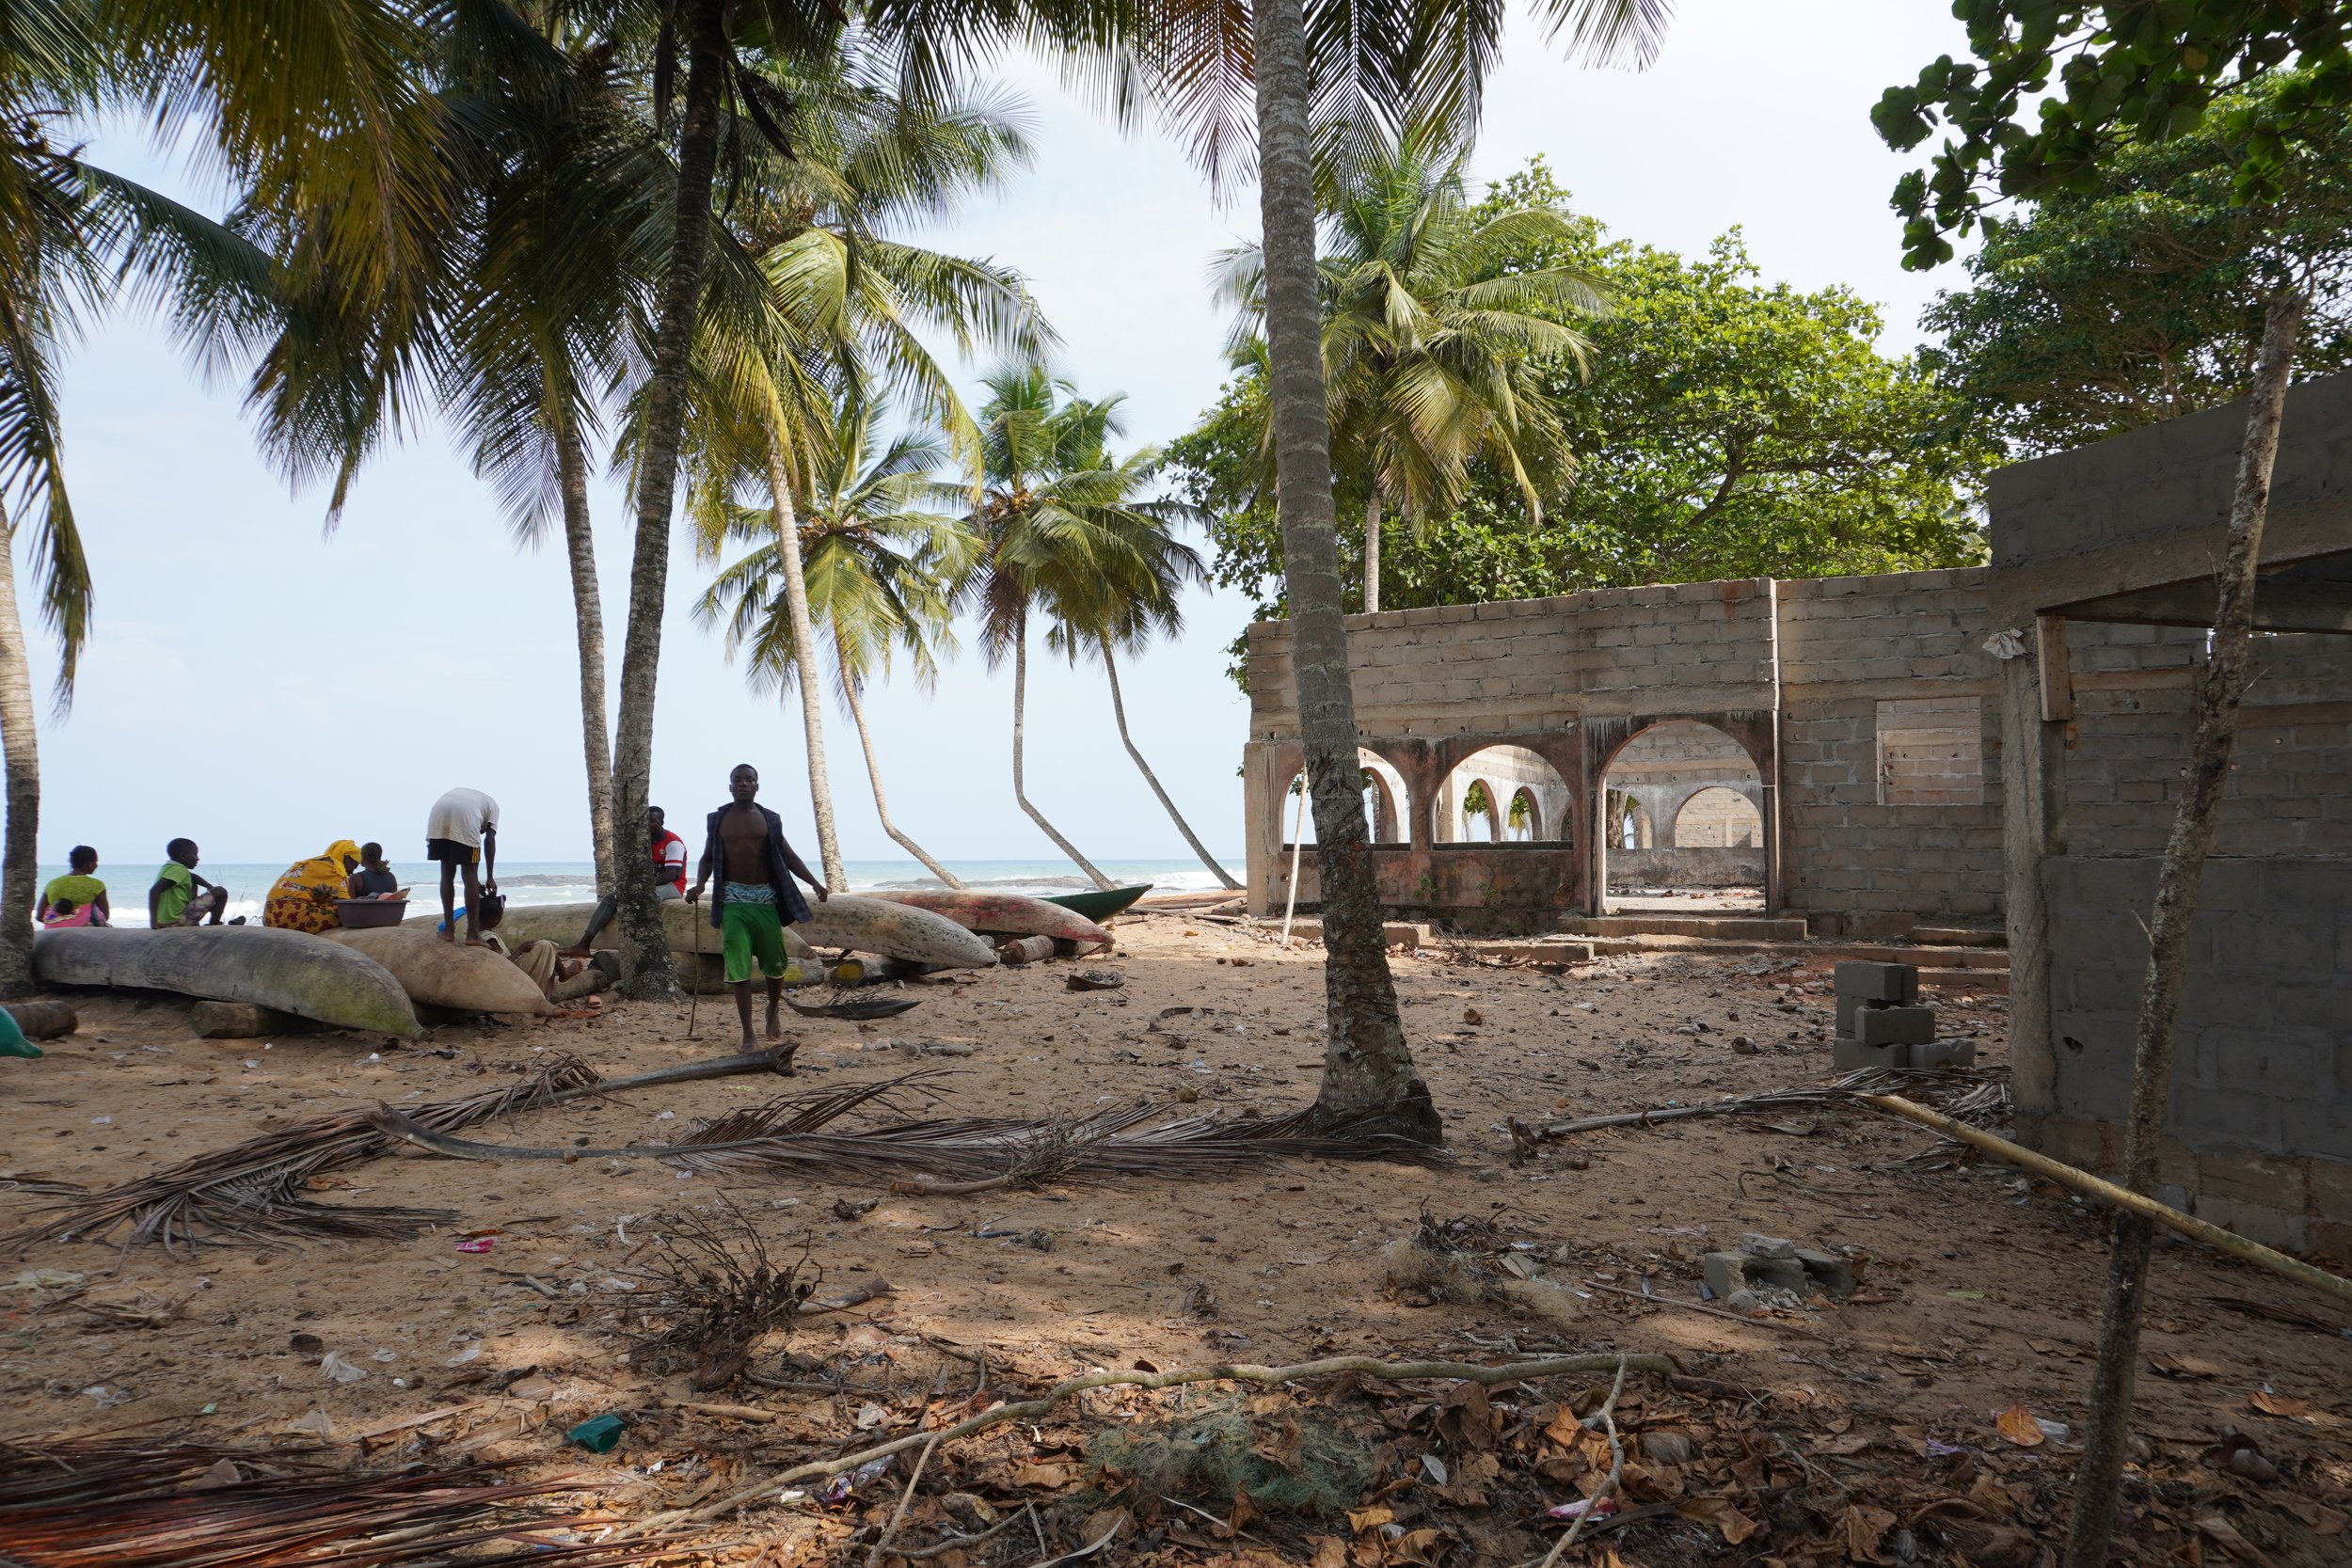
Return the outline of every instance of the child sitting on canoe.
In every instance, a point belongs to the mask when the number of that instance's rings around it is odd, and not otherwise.
[[[94,876],[100,860],[94,847],[76,845],[69,853],[70,874],[53,879],[42,891],[40,902],[40,921],[47,928],[109,925],[111,913],[105,883]]]
[[[199,845],[185,837],[172,839],[167,847],[168,860],[160,867],[148,895],[150,921],[153,928],[223,924],[228,891],[196,874],[195,868],[199,863]]]

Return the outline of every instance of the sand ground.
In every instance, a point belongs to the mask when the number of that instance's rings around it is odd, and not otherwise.
[[[221,1443],[369,1434],[392,1453],[486,1451],[584,1475],[600,1508],[633,1511],[910,1425],[943,1401],[1015,1396],[1087,1368],[1298,1361],[1331,1354],[1485,1358],[1545,1349],[1667,1352],[1813,1435],[1821,1466],[1920,1470],[1925,1441],[1999,1455],[2013,1483],[2058,1486],[2080,1428],[2104,1259],[2103,1225],[2059,1191],[1996,1165],[1926,1166],[1931,1133],[1854,1110],[1817,1109],[1582,1134],[1517,1164],[1508,1118],[1535,1122],[1818,1083],[1829,1076],[1827,968],[1766,958],[1621,957],[1561,974],[1466,966],[1428,953],[1394,960],[1410,1040],[1450,1132],[1451,1167],[1291,1163],[1221,1176],[946,1196],[896,1196],[873,1181],[715,1181],[646,1161],[479,1164],[404,1152],[330,1179],[319,1200],[439,1206],[456,1218],[418,1240],[199,1252],[41,1243],[0,1268],[79,1275],[82,1282],[0,1294],[0,1437],[89,1432],[156,1420]],[[1120,927],[1122,990],[1071,993],[1060,963],[919,984],[920,1008],[882,1024],[796,1023],[803,1088],[944,1067],[928,1115],[1079,1115],[1141,1096],[1227,1115],[1282,1113],[1312,1097],[1322,1051],[1319,949],[1283,952],[1248,927],[1158,913]],[[322,1111],[457,1098],[567,1052],[614,1076],[733,1047],[726,1010],[643,1004],[591,1021],[441,1029],[419,1051],[326,1033],[264,1042],[195,1039],[178,1001],[81,996],[82,1029],[38,1061],[0,1061],[6,1173],[103,1187]],[[2352,1561],[2352,1338],[2227,1307],[2227,1297],[2342,1319],[2342,1312],[2272,1276],[2183,1244],[2157,1255],[2137,1426],[2183,1485],[2206,1485],[2278,1564]],[[808,1247],[827,1298],[879,1277],[891,1293],[771,1341],[752,1368],[769,1380],[703,1395],[624,1364],[636,1251],[679,1206],[708,1206],[723,1189],[785,1257]],[[1578,1295],[1565,1319],[1497,1302],[1444,1304],[1390,1288],[1377,1253],[1422,1215],[1477,1220]],[[1641,1300],[1698,1301],[1699,1255],[1751,1230],[1847,1252],[1865,1265],[1857,1300],[1751,1325]],[[654,1141],[787,1085],[737,1078],[534,1112],[472,1135],[535,1145]],[[722,1557],[863,1561],[848,1513],[773,1509],[718,1537]],[[1329,1538],[1268,1526],[1222,1542],[1197,1519],[1117,1560],[1190,1561],[1262,1547],[1266,1561],[1336,1562]],[[2226,1542],[2158,1522],[2141,1533],[2142,1560],[2229,1560]],[[2269,1490],[2214,1473],[2215,1443],[2247,1433],[2285,1476]],[[2001,1059],[2002,1000],[1945,997],[1946,1026]],[[561,1445],[570,1423],[610,1410],[638,1421],[618,1451],[596,1458]],[[1628,1564],[1712,1560],[1698,1544],[1626,1528],[1611,1538]],[[1994,1415],[2019,1404],[2069,1433],[2031,1449],[2002,1448]],[[0,1189],[0,1227],[24,1224],[54,1197]],[[935,1037],[974,1044],[969,1057],[913,1057],[901,1045]],[[963,1560],[1031,1562],[1036,1542]],[[321,1370],[327,1352],[367,1375],[339,1383]],[[768,1421],[692,1406],[756,1405]]]

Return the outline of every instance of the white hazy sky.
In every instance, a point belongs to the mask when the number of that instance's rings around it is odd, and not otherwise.
[[[292,495],[259,459],[234,388],[202,388],[151,325],[128,318],[102,325],[71,356],[64,397],[70,482],[97,577],[97,617],[72,715],[44,719],[42,860],[90,841],[115,867],[153,863],[168,836],[193,835],[215,862],[294,860],[340,836],[384,839],[398,858],[418,856],[427,804],[450,784],[472,784],[501,798],[509,859],[584,859],[587,846],[569,594],[560,552],[516,550],[487,489],[432,431],[368,468],[336,538],[322,537],[320,495]],[[1866,113],[1882,90],[1963,40],[1943,0],[1682,0],[1661,60],[1646,74],[1576,70],[1522,21],[1491,89],[1477,173],[1499,178],[1540,151],[1583,209],[1626,238],[1690,251],[1737,224],[1767,276],[1807,289],[1845,282],[1885,307],[1890,351],[1911,346],[1916,311],[1947,279],[1903,274],[1886,195],[1905,165],[1877,142]],[[1041,67],[1016,61],[1005,73],[1032,95],[1040,151],[1033,173],[932,238],[1022,268],[1066,341],[1059,367],[1091,395],[1124,390],[1132,442],[1180,435],[1217,391],[1223,325],[1205,286],[1209,257],[1255,230],[1254,190],[1217,205],[1174,145],[1156,135],[1120,135]],[[929,696],[901,685],[868,700],[895,817],[935,853],[951,858],[1029,859],[1055,853],[1009,795],[1010,673],[991,675],[968,651]],[[707,572],[682,542],[674,560],[660,693],[654,796],[676,817],[719,802],[730,764],[755,761],[790,832],[809,837],[798,714],[749,695],[716,636],[694,626],[687,608]],[[1248,608],[1236,595],[1192,595],[1184,637],[1122,667],[1138,741],[1210,846],[1236,859],[1243,840],[1237,769],[1248,708],[1222,671]],[[1111,858],[1183,856],[1186,849],[1118,746],[1100,676],[1032,664],[1030,797],[1089,854]],[[876,823],[851,729],[834,713],[831,771],[849,857],[902,858]],[[607,483],[594,497],[616,681],[630,541],[622,494]],[[94,155],[152,179],[170,173],[136,142],[107,137]],[[46,687],[51,657],[36,625],[36,675]]]

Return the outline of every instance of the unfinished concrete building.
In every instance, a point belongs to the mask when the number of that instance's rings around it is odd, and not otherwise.
[[[1900,938],[1922,927],[2008,927],[2013,965],[2012,1060],[2024,1135],[2080,1164],[2115,1168],[2153,879],[2189,745],[2190,685],[2201,665],[2244,408],[2229,407],[2003,471],[1991,489],[1994,559],[1988,568],[1846,578],[1708,582],[1355,616],[1347,623],[1361,752],[1381,820],[1373,860],[1390,913],[1476,933],[1609,933],[1613,895],[1638,884],[1756,884],[1780,935]],[[2217,857],[2206,873],[2175,1086],[2169,1197],[2265,1240],[2352,1256],[2352,376],[2298,387],[2290,404],[2258,598],[2264,629]],[[1286,625],[1248,630],[1251,733],[1244,756],[1250,909],[1279,912],[1290,889],[1293,783],[1301,770]],[[1297,859],[1299,905],[1314,909],[1318,868],[1311,853]],[[1493,830],[1470,831],[1466,798],[1504,814]],[[1746,843],[1728,806],[1692,816],[1703,797],[1754,812]],[[1507,810],[1524,790],[1533,832],[1512,835]]]

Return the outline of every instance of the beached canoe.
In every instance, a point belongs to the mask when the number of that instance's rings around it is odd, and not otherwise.
[[[845,949],[904,959],[938,968],[971,968],[992,966],[996,960],[994,950],[986,940],[944,916],[928,910],[866,896],[837,894],[823,902],[812,902],[812,918],[791,928],[813,947]]]
[[[1044,901],[1072,910],[1090,920],[1099,923],[1108,920],[1122,912],[1152,890],[1153,884],[1140,884],[1132,886],[1048,896]]]
[[[497,932],[512,948],[518,948],[531,941],[548,940],[564,948],[577,940],[595,909],[590,902],[547,905],[510,904]],[[718,952],[720,933],[708,924],[708,904],[675,901],[661,905],[664,927],[674,952]],[[437,896],[429,912],[408,916],[401,929],[436,928],[440,919]],[[598,946],[621,947],[623,941],[617,919],[596,938]],[[788,927],[785,933],[787,955],[804,956],[806,947]]]
[[[1110,933],[1078,911],[1042,899],[1023,895],[973,891],[916,890],[875,894],[876,897],[931,911],[972,931],[993,936],[1041,936],[1104,945],[1113,941]]]
[[[411,1039],[423,1033],[406,993],[392,974],[374,959],[316,935],[278,928],[225,926],[155,930],[116,927],[53,929],[35,936],[34,974],[45,984],[165,990],[208,1000],[251,1003],[331,1025]]]
[[[442,939],[435,931],[392,927],[326,932],[326,940],[373,958],[393,975],[413,1002],[466,1012],[545,1017],[556,1010],[537,986],[510,959],[486,947],[472,947]]]

